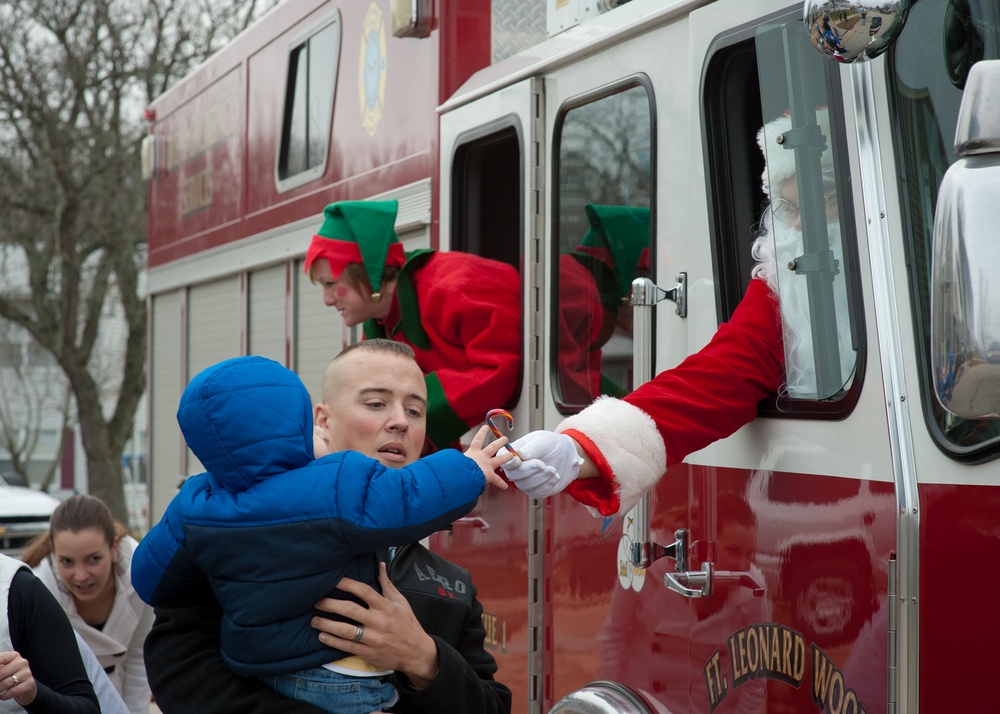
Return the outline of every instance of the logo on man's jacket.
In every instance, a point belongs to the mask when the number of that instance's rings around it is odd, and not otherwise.
[[[464,595],[468,589],[466,583],[460,580],[456,580],[453,582],[443,575],[438,574],[432,567],[414,564],[414,570],[417,576],[420,581],[437,583],[438,589],[438,594],[443,597],[454,599],[456,594]]]

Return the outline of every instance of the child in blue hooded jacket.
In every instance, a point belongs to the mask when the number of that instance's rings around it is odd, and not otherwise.
[[[277,688],[274,678],[292,674],[310,681],[320,697],[296,686],[294,696],[333,712],[346,711],[347,698],[364,713],[392,706],[397,696],[388,676],[374,676],[347,653],[324,646],[309,623],[319,612],[312,607],[323,597],[349,597],[334,586],[345,576],[379,587],[376,550],[418,541],[472,511],[487,481],[505,489],[506,485],[494,471],[511,457],[500,438],[483,447],[487,427],[481,430],[466,453],[446,449],[401,468],[389,468],[373,458],[349,450],[314,459],[314,430],[310,397],[298,376],[275,361],[253,356],[226,360],[199,373],[183,392],[177,417],[187,444],[208,471],[188,478],[159,521],[141,541],[132,559],[132,580],[137,593],[152,606],[177,606],[208,585],[223,608],[222,657],[238,675],[259,676]]]

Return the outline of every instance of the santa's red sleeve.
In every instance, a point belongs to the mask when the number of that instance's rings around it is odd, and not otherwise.
[[[784,356],[777,302],[763,280],[753,279],[731,320],[721,326],[708,345],[673,368],[663,372],[622,399],[600,398],[578,414],[565,419],[555,430],[574,436],[598,467],[600,478],[577,480],[566,489],[569,494],[606,516],[631,508],[661,477],[668,467],[719,439],[727,437],[755,418],[759,401],[777,392],[784,379]]]

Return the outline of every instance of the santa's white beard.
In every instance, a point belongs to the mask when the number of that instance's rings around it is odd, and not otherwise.
[[[806,275],[797,274],[786,266],[804,253],[801,231],[773,219],[769,210],[761,226],[761,232],[753,243],[752,254],[756,262],[752,272],[754,278],[763,278],[779,299],[785,355],[786,385],[788,396],[814,399],[832,396],[829,394],[818,395],[811,319]],[[829,244],[840,269],[833,281],[833,294],[838,337],[842,386],[847,384],[855,368],[856,356],[852,343],[839,220],[828,224]]]

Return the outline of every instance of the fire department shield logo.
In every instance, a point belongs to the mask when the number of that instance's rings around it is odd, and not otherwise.
[[[387,64],[386,38],[382,11],[373,3],[370,7],[362,26],[360,49],[358,83],[362,124],[370,137],[374,136],[382,116],[386,82]]]

